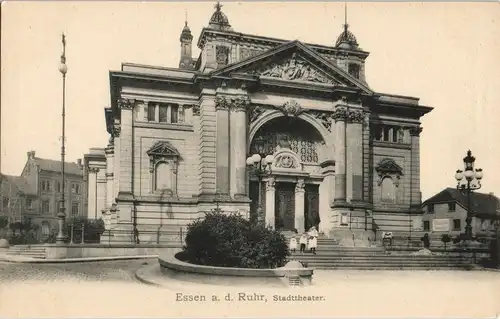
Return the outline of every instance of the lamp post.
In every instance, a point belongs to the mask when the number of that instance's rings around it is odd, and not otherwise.
[[[265,219],[263,215],[262,200],[262,181],[264,177],[268,176],[272,173],[271,166],[275,158],[271,154],[265,155],[265,140],[262,138],[257,138],[254,142],[255,147],[256,145],[257,152],[247,158],[246,162],[248,167],[251,171],[258,179],[258,207],[256,211],[257,222],[265,225]]]
[[[57,214],[58,222],[58,234],[56,238],[56,243],[63,244],[66,238],[64,232],[64,223],[66,215],[65,210],[65,86],[66,74],[68,70],[66,63],[65,50],[66,45],[65,36],[63,32],[62,37],[63,51],[61,57],[61,62],[58,68],[62,75],[63,84],[62,87],[62,130],[61,153],[61,161],[62,169],[61,167],[62,177],[62,192],[60,208]]]
[[[483,177],[482,169],[478,168],[474,169],[475,156],[474,158],[468,149],[467,156],[463,158],[464,166],[464,171],[460,170],[456,171],[455,177],[457,181],[457,188],[462,194],[467,196],[467,213],[465,231],[465,239],[471,242],[472,238],[472,226],[471,195],[472,192],[481,188],[481,182],[480,182]]]

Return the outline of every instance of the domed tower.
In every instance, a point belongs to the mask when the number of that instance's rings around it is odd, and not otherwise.
[[[216,10],[211,17],[208,27],[212,29],[224,31],[232,31],[231,25],[229,23],[227,16],[221,11],[222,7],[222,5],[218,1],[215,6],[214,6]]]
[[[193,69],[192,63],[193,65],[192,52],[192,43],[193,37],[190,29],[188,26],[187,19],[186,17],[185,25],[182,31],[180,36],[181,48],[181,53],[180,57],[179,68],[184,69]]]
[[[355,36],[349,29],[349,25],[347,22],[347,4],[345,7],[345,22],[343,26],[344,30],[338,37],[336,41],[335,47],[340,50],[341,54],[339,56],[337,60],[337,65],[345,71],[355,78],[365,82],[364,67],[364,59],[360,57],[357,53],[362,51],[359,47],[359,45]]]

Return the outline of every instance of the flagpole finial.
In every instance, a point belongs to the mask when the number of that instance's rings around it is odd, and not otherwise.
[[[63,31],[61,38],[62,38],[62,40],[63,50],[61,56],[61,62],[59,67],[59,71],[63,74],[64,77],[67,72],[66,59],[65,53],[66,41],[66,37]]]

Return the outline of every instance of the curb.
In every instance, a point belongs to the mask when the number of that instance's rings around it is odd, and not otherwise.
[[[1,256],[0,261],[12,263],[30,263],[35,264],[44,263],[48,264],[61,263],[69,263],[88,262],[105,261],[126,260],[149,259],[158,258],[158,255],[138,255],[136,256],[123,256],[101,257],[75,258],[51,259],[42,259],[28,258],[24,259],[10,258],[6,256]]]
[[[141,267],[141,268],[137,270],[134,274],[134,276],[137,280],[143,284],[156,287],[162,287],[162,285],[160,284],[147,279],[146,278],[143,274],[144,271],[149,270],[154,267],[152,265],[148,265],[148,266]]]

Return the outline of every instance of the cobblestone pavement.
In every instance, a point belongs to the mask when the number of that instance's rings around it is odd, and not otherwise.
[[[13,263],[0,262],[0,284],[9,282],[30,281],[50,282],[57,281],[102,281],[125,282],[132,282],[136,281],[134,275],[136,270],[146,263],[157,262],[153,259],[148,260],[128,260],[91,262],[69,263],[43,264]]]

